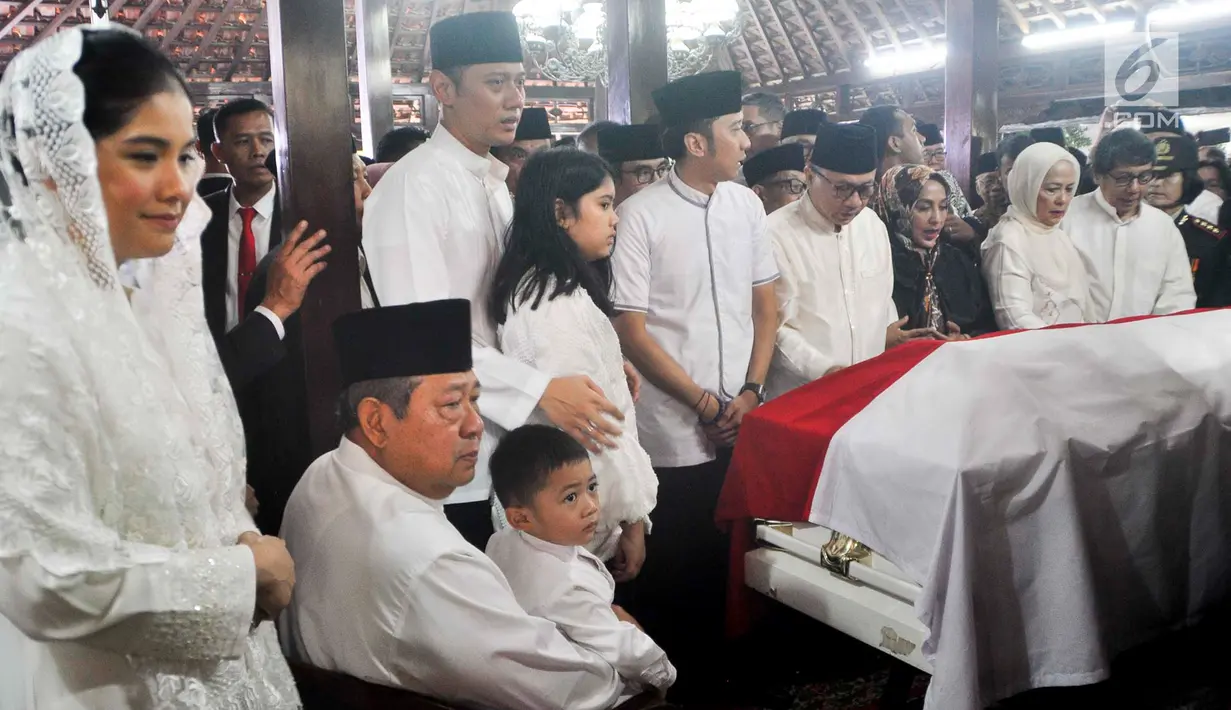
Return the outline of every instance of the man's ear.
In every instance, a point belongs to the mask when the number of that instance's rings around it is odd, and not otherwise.
[[[759,184],[752,187],[752,190],[759,198],[764,199],[765,193],[765,188]]]
[[[527,531],[533,525],[533,515],[529,508],[521,506],[512,506],[505,509],[506,517],[511,527],[520,531]]]
[[[365,437],[373,446],[383,449],[388,445],[389,436],[384,426],[383,415],[385,407],[379,400],[370,397],[362,400],[357,407],[357,417],[359,426]]]
[[[706,157],[708,150],[707,140],[704,135],[697,133],[689,133],[684,136],[684,141],[687,152],[693,156],[699,158]]]
[[[221,143],[215,142],[209,146],[210,152],[214,158],[220,162],[225,163],[224,157],[221,150]]]
[[[434,96],[439,103],[443,106],[451,107],[455,102],[459,88],[447,74],[435,69],[430,73],[428,82]]]

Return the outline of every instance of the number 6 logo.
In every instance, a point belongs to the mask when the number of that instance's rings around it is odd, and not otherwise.
[[[1123,60],[1115,75],[1115,86],[1118,93],[1123,99],[1132,102],[1140,101],[1152,92],[1162,76],[1162,69],[1154,56],[1154,50],[1168,41],[1167,38],[1152,38],[1146,43],[1139,46]],[[1141,84],[1136,91],[1129,91],[1127,87],[1128,81],[1142,69],[1148,69],[1149,74]]]

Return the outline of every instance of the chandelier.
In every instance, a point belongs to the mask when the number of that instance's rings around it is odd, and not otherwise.
[[[513,9],[521,28],[526,57],[532,71],[554,81],[596,81],[608,85],[607,52],[603,42],[606,32],[605,3],[581,0],[520,0]],[[666,13],[670,80],[697,73],[709,66],[716,51],[724,47],[742,32],[743,20],[736,0],[666,0]]]

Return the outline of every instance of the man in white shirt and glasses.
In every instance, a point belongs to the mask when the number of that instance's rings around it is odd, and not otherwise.
[[[629,610],[672,657],[681,672],[675,691],[684,700],[717,671],[712,653],[721,640],[728,554],[727,537],[716,528],[713,515],[742,418],[764,400],[764,379],[772,352],[777,310],[772,288],[779,275],[766,234],[764,208],[753,192],[732,182],[750,144],[742,128],[739,72],[715,72],[686,77],[653,92],[664,128],[663,147],[677,165],[665,178],[622,203],[613,261],[616,327],[625,354],[646,379],[637,408],[640,439],[659,476],[658,502],[647,542],[647,564],[627,593]]]
[[[1122,128],[1102,137],[1094,151],[1091,165],[1098,187],[1097,191],[1075,198],[1062,224],[1081,256],[1089,277],[1092,317],[1097,323],[1133,316],[1173,313],[1195,308],[1196,298],[1191,271],[1183,238],[1171,218],[1164,212],[1143,202],[1148,184],[1155,178],[1156,149],[1151,139],[1136,129]]]
[[[486,312],[487,294],[513,208],[506,180],[509,168],[491,155],[492,148],[514,143],[525,97],[521,44],[516,18],[509,12],[478,12],[455,16],[436,23],[430,30],[432,70],[429,81],[442,113],[440,125],[426,145],[408,154],[387,171],[366,203],[363,230],[371,276],[383,306],[461,297],[470,301],[475,371],[483,386],[486,431],[473,480],[449,497],[446,513],[470,543],[482,550],[493,531],[489,498],[492,490],[486,464],[502,431],[522,426],[536,408],[593,452],[612,444],[609,436],[619,434],[619,411],[587,377],[552,378],[499,353],[494,322]]]

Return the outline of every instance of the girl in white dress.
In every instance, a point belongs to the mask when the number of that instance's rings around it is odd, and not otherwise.
[[[1007,186],[1011,204],[982,247],[983,271],[993,305],[997,324],[1002,329],[1036,329],[1058,324],[1089,322],[1088,285],[1086,270],[1072,241],[1060,227],[1074,196],[1080,175],[1079,163],[1065,149],[1050,143],[1038,143],[1024,150],[1014,164]]]
[[[603,514],[589,551],[611,564],[617,582],[635,578],[643,562],[645,526],[656,501],[657,479],[645,450],[638,444],[634,397],[616,333],[610,322],[611,269],[608,259],[616,240],[615,186],[606,163],[594,155],[565,147],[536,154],[523,169],[515,211],[493,284],[490,311],[497,323],[501,352],[552,376],[587,375],[623,413],[622,434],[615,439],[615,448],[590,455],[598,481]],[[533,423],[549,423],[536,413]]]
[[[0,710],[124,710],[128,708],[275,709],[299,707],[299,698],[269,621],[289,602],[294,567],[280,539],[259,536],[245,508],[243,439],[235,404],[204,320],[199,239],[210,213],[194,190],[203,167],[194,147],[193,116],[185,85],[169,61],[137,33],[118,28],[64,30],[16,56],[0,83],[0,168],[8,191],[0,216],[0,402],[0,550]]]

